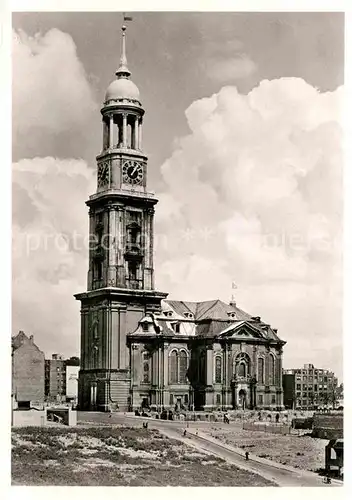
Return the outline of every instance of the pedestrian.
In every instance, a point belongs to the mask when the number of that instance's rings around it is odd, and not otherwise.
[[[183,433],[184,436],[186,436],[186,428]]]
[[[279,423],[279,420],[280,416],[278,412],[276,415],[276,423]]]
[[[247,450],[245,453],[245,459],[248,460],[249,460],[249,453]]]

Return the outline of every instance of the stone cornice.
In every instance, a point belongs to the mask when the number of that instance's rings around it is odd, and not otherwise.
[[[143,290],[122,288],[112,287],[106,287],[95,290],[79,293],[73,296],[78,300],[93,299],[99,297],[104,297],[110,299],[114,299],[119,300],[119,297],[123,299],[128,298],[142,299],[143,301],[154,300],[161,300],[167,297],[168,293],[160,292],[153,290]]]

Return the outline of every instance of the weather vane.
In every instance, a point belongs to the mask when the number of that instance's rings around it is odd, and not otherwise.
[[[123,14],[123,21],[126,22],[132,21],[134,19],[130,16],[126,15],[125,11]],[[122,27],[126,29],[126,26],[124,26]]]

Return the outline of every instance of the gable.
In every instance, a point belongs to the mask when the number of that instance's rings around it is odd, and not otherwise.
[[[251,338],[256,339],[266,339],[263,333],[260,329],[255,327],[248,322],[244,321],[240,321],[231,325],[221,332],[219,333],[219,337],[247,339]]]

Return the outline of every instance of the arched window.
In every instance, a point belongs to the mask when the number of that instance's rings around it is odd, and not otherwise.
[[[143,356],[143,382],[145,383],[149,383],[151,382],[150,378],[150,358],[148,353],[146,352],[144,352],[142,356]]]
[[[221,356],[216,356],[215,359],[215,383],[222,383],[222,361]]]
[[[246,363],[243,361],[241,361],[238,366],[238,376],[241,377],[245,377],[246,375]]]
[[[170,384],[174,384],[178,383],[178,353],[175,349],[170,353],[169,358],[169,378]]]
[[[258,383],[260,384],[264,384],[264,359],[262,358],[258,358]]]
[[[271,385],[275,384],[275,361],[274,357],[270,352],[269,357],[269,368],[268,372],[269,376],[269,385]]]
[[[183,384],[187,383],[187,378],[188,362],[188,358],[187,353],[183,350],[181,350],[179,354],[179,383]]]

